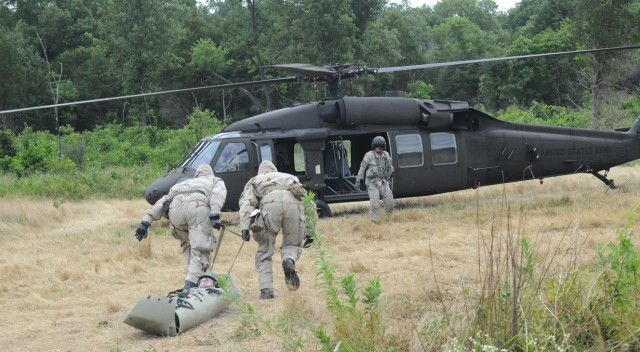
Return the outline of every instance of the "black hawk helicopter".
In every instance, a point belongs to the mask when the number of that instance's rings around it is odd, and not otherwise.
[[[210,164],[216,175],[224,180],[228,191],[224,211],[237,211],[239,197],[247,181],[257,174],[259,164],[264,160],[273,161],[279,171],[296,175],[308,190],[316,193],[319,216],[331,217],[330,203],[367,200],[369,195],[354,183],[363,155],[371,149],[371,141],[376,135],[385,138],[395,171],[392,181],[393,196],[399,198],[430,195],[496,184],[580,173],[590,173],[610,187],[615,188],[614,180],[608,178],[609,168],[640,158],[640,117],[629,129],[606,131],[513,123],[501,121],[460,101],[426,100],[397,96],[375,97],[357,97],[343,96],[340,91],[340,81],[363,75],[507,60],[610,51],[637,49],[640,45],[631,46],[515,56],[418,65],[380,68],[363,68],[340,64],[323,66],[304,64],[273,65],[268,67],[296,74],[285,78],[131,95],[2,111],[4,113],[158,95],[304,81],[326,81],[327,96],[323,101],[263,113],[228,125],[220,133],[203,138],[177,165],[146,188],[144,197],[151,205],[168,192],[171,186],[193,176],[198,165],[205,163]]]

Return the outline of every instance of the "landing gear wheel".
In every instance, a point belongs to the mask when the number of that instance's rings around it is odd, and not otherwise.
[[[325,218],[332,217],[332,213],[330,208],[328,204],[324,201],[322,200],[316,200],[317,213],[319,218]]]

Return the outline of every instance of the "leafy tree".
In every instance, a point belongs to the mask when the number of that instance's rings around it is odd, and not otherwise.
[[[427,23],[433,22],[431,8],[425,6],[421,8],[412,8],[402,4],[389,6],[376,20],[369,30],[362,42],[362,53],[363,61],[371,66],[394,66],[411,65],[429,62],[426,54],[433,45],[433,41]],[[371,94],[381,94],[387,90],[403,90],[408,83],[428,79],[432,72],[424,70],[420,71],[397,72],[392,75],[378,75],[372,84]]]
[[[44,101],[48,101],[46,81],[46,66],[34,47],[25,39],[20,29],[5,31],[0,28],[0,45],[3,49],[0,58],[0,73],[3,78],[0,83],[0,108],[6,109],[37,105]],[[53,129],[53,123],[45,118],[46,112],[33,112],[29,113],[19,113],[2,116],[2,128],[10,128],[18,131],[25,125],[36,125],[40,129]]]
[[[4,78],[0,82],[0,109],[5,109],[14,107],[19,105],[20,100],[20,90],[26,80],[26,75],[23,68],[15,41],[10,39],[7,31],[0,27],[0,52],[3,52],[0,56],[0,76]]]
[[[90,47],[80,47],[64,51],[58,59],[64,68],[64,75],[68,81],[72,82],[76,95],[74,100],[87,100],[121,95],[121,83],[118,73],[104,50],[101,46],[92,46]],[[92,130],[98,125],[107,123],[106,118],[109,114],[118,115],[120,102],[104,102],[99,104],[88,104],[62,108],[61,112],[67,116],[63,118],[64,124],[72,124],[77,131]]]
[[[420,99],[430,99],[433,91],[433,86],[422,81],[417,81],[407,85],[407,96]]]
[[[92,44],[92,38],[97,34],[96,23],[94,16],[95,9],[89,7],[87,1],[77,0],[57,0],[42,9],[38,16],[38,22],[34,27],[40,37],[44,38],[47,49],[47,54],[52,61],[55,61],[62,52],[81,46],[87,46]]]
[[[192,50],[192,57],[190,66],[199,72],[205,81],[211,81],[207,77],[215,77],[227,81],[226,78],[233,63],[228,57],[228,50],[215,44],[212,40],[208,39],[200,39],[194,46]],[[212,92],[212,94],[219,94],[221,101],[218,106],[223,110],[223,121],[226,121],[226,110],[230,104],[226,101],[232,99],[232,96],[228,96],[226,91],[220,92]],[[249,95],[248,91],[244,90]]]
[[[490,73],[483,75],[481,89],[485,104],[494,107],[504,107],[509,103],[513,103],[523,106],[528,106],[535,101],[548,104],[561,105],[571,102],[578,102],[581,94],[576,84],[581,65],[571,56],[561,56],[559,57],[543,58],[520,60],[512,60],[502,63],[495,63]],[[566,26],[559,31],[547,30],[530,39],[520,36],[506,49],[505,55],[511,56],[574,50],[570,34]]]
[[[355,17],[354,23],[357,29],[356,38],[359,40],[365,32],[369,24],[373,22],[382,12],[388,0],[351,0],[351,9]]]
[[[523,0],[515,4],[517,5],[508,12],[508,17],[505,24],[505,28],[514,33],[530,38],[544,31],[553,30],[555,31],[560,30],[563,22],[570,17],[573,8],[572,1],[536,0]]]
[[[431,32],[434,44],[432,51],[433,62],[446,62],[495,56],[495,44],[498,36],[485,32],[472,22],[465,18],[449,17],[445,23],[435,26]],[[473,102],[479,100],[479,80],[483,67],[479,65],[465,65],[461,66],[454,66],[437,69],[436,77],[431,81],[434,87],[434,96],[439,99],[469,100]]]
[[[11,158],[15,157],[17,153],[17,149],[15,145],[15,135],[9,130],[0,130],[0,169],[6,171],[11,160]]]
[[[99,12],[102,20],[101,25],[101,42],[105,46],[108,57],[112,60],[114,65],[122,69],[122,83],[125,95],[158,90],[165,87],[163,80],[163,73],[181,66],[184,61],[174,53],[175,46],[184,32],[179,25],[178,19],[180,12],[179,0],[105,0],[101,5]],[[130,111],[134,114],[139,113],[145,123],[157,123],[151,111],[156,104],[156,99],[146,99],[141,103],[134,103]]]
[[[574,35],[578,43],[588,48],[599,48],[619,46],[637,42],[640,23],[638,21],[640,10],[633,0],[602,1],[596,0],[575,0],[574,6],[575,10],[573,21]],[[629,52],[605,52],[592,54],[588,63],[589,67],[586,78],[590,89],[590,94],[592,117],[592,127],[597,127],[603,123],[602,117],[606,96],[606,91],[615,85],[622,73],[617,71],[618,67],[623,67],[619,63]]]
[[[273,30],[270,14],[275,11],[262,3],[248,0],[245,7],[243,1],[224,0],[210,2],[214,10],[213,20],[218,24],[216,30],[220,38],[220,46],[228,50],[228,58],[234,61],[233,70],[230,74],[236,78],[229,81],[227,77],[217,77],[225,83],[269,78],[264,71],[265,61],[264,57],[268,57],[269,53],[268,49],[262,45],[264,40],[263,31]],[[243,110],[243,113],[250,112],[262,112],[273,109],[273,102],[270,88],[266,86],[257,89],[265,99],[261,100],[247,90],[240,90],[241,96],[248,99],[234,100],[238,103],[250,103],[250,111]]]
[[[497,5],[494,0],[440,0],[434,7],[434,14],[438,21],[436,24],[444,24],[449,18],[454,17],[464,18],[477,25],[481,30],[489,32],[495,32],[499,30],[500,26],[496,16],[497,12]]]
[[[15,13],[12,8],[13,4],[12,5],[13,1],[4,1],[0,3],[0,26],[3,26],[7,28],[11,28],[15,25],[16,19],[14,13]]]

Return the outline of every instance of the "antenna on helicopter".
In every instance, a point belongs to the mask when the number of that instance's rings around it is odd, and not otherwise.
[[[264,128],[257,122],[254,123],[254,124],[260,131],[264,133],[265,132],[266,132]]]

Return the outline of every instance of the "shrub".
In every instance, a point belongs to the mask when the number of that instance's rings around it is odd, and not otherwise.
[[[584,128],[589,127],[590,123],[589,117],[584,111],[570,110],[564,107],[548,105],[540,103],[534,102],[530,108],[525,110],[515,106],[509,106],[506,110],[498,112],[498,117],[503,120],[513,122],[535,124],[542,124],[569,127],[575,127]]]
[[[91,132],[74,133],[70,127],[62,127],[62,156],[58,159],[56,135],[45,132],[35,132],[27,127],[16,137],[9,131],[0,132],[0,169],[7,174],[0,182],[3,187],[2,196],[14,193],[26,195],[59,197],[64,196],[70,199],[79,199],[89,197],[141,197],[146,186],[165,171],[179,162],[195,145],[203,136],[219,132],[222,126],[213,112],[195,110],[189,117],[190,124],[179,130],[161,129],[154,126],[132,126],[126,127],[115,123],[102,126]]]

